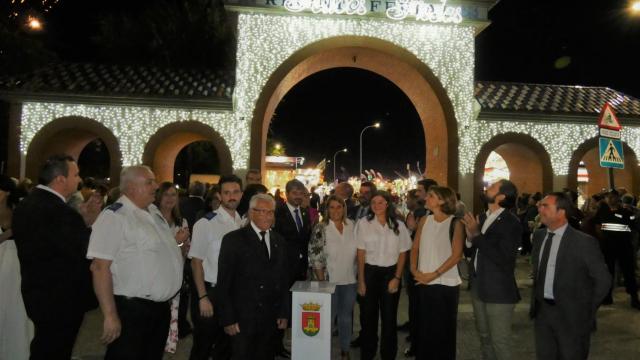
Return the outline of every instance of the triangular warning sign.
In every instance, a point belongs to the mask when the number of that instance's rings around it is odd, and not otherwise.
[[[621,155],[614,144],[612,140],[609,140],[608,144],[600,160],[602,162],[608,162],[613,163],[622,164],[625,162],[624,161]]]
[[[613,108],[609,103],[606,103],[601,111],[600,116],[598,122],[598,128],[605,128],[613,130],[621,130],[622,127],[615,114]]]

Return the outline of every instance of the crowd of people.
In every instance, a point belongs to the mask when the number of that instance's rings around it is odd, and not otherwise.
[[[331,308],[342,359],[350,359],[350,347],[360,347],[360,359],[395,359],[398,352],[398,310],[401,288],[406,287],[409,301],[407,329],[412,346],[404,354],[419,359],[455,359],[458,304],[462,279],[467,277],[483,359],[512,359],[511,327],[515,306],[521,299],[515,276],[517,255],[530,257],[533,285],[530,307],[538,359],[586,359],[599,305],[611,303],[617,262],[633,308],[640,309],[635,269],[640,215],[634,197],[620,189],[594,195],[578,211],[576,194],[568,190],[546,194],[520,194],[512,182],[503,179],[489,185],[482,195],[487,211],[475,215],[468,211],[455,191],[430,179],[422,179],[406,196],[406,213],[399,210],[398,198],[368,182],[362,182],[357,194],[348,182],[336,184],[333,192],[322,198],[296,179],[287,182],[283,197],[269,195],[258,170],[247,171],[244,181],[235,175],[222,175],[215,186],[194,182],[183,196],[171,181],[158,184],[151,168],[141,165],[124,167],[117,188],[109,189],[88,178],[81,182],[77,162],[67,155],[50,157],[41,167],[37,186],[31,189],[3,175],[0,179],[0,234],[3,284],[0,359],[69,359],[86,311],[99,307],[103,317],[101,341],[106,345],[105,359],[161,359],[164,352],[175,352],[179,339],[194,335],[189,359],[269,359],[292,356],[284,344],[291,317],[291,287],[295,281],[329,281],[336,285]],[[466,260],[469,272],[462,276],[458,266]],[[355,320],[360,324],[360,334],[353,334]],[[359,307],[359,319],[354,318],[354,308]]]

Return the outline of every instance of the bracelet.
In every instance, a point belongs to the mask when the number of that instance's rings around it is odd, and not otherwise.
[[[398,280],[401,280],[401,277],[395,276],[394,274],[394,278]]]
[[[201,300],[207,297],[209,295],[206,294],[201,296],[200,295],[199,300]]]
[[[184,241],[180,243],[179,242],[178,246],[181,247],[184,245]]]

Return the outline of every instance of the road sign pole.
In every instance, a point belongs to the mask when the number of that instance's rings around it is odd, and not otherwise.
[[[615,188],[613,168],[608,168],[608,172],[609,188],[610,190],[614,190]]]

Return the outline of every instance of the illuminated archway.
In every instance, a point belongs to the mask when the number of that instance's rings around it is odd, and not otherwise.
[[[210,141],[215,147],[220,165],[220,173],[229,175],[232,171],[232,160],[230,151],[224,139],[212,128],[202,123],[195,121],[183,121],[169,124],[160,129],[150,138],[145,147],[143,155],[143,163],[152,167],[158,181],[173,181],[174,168],[177,155],[185,146],[198,141]]]
[[[275,110],[277,106],[287,92],[302,80],[320,71],[340,67],[349,67],[368,70],[388,79],[404,92],[417,110],[425,130],[426,158],[426,175],[452,187],[457,187],[458,150],[457,124],[451,103],[438,79],[427,66],[409,52],[391,43],[374,38],[346,36],[323,40],[301,49],[280,65],[270,78],[261,93],[255,107],[251,129],[251,144],[250,167],[264,168],[264,156],[266,151],[267,131]]]
[[[56,119],[44,126],[34,137],[29,145],[26,156],[26,176],[32,179],[37,179],[39,169],[43,162],[51,155],[65,153],[77,160],[85,147],[94,140],[99,139],[103,142],[109,154],[109,176],[114,184],[118,184],[122,157],[117,139],[110,130],[100,123],[92,119],[74,116]]]

